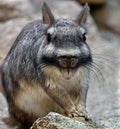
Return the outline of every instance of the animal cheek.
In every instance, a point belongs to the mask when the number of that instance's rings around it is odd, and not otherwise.
[[[90,54],[90,51],[88,47],[86,47],[88,46],[84,44],[81,46],[81,50],[83,54],[87,56],[88,55]]]

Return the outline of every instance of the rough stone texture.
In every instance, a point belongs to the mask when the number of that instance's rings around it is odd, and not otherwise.
[[[99,4],[103,4],[107,1],[103,0],[76,0],[78,1],[82,4],[85,4],[86,2],[93,5]]]
[[[81,119],[76,119],[78,120],[71,119],[67,117],[65,117],[56,113],[52,113],[52,112],[50,113],[46,116],[43,118],[36,120],[33,125],[30,129],[106,129],[102,126],[98,126],[96,123],[92,122],[87,122]]]
[[[1,48],[0,57],[0,64],[1,64],[6,55],[6,54],[10,48],[18,34],[19,34],[22,28],[29,22],[31,21],[27,18],[18,18],[16,19],[9,20],[4,23],[1,23],[0,26],[0,50]]]
[[[120,21],[119,23],[120,19],[120,9],[119,4],[120,6],[120,1],[118,0],[112,1],[114,0],[106,0],[106,3],[108,3],[103,6],[100,6],[102,7],[97,9],[93,12],[92,13],[92,14],[97,24],[98,24],[103,27],[105,28],[103,29],[108,29],[108,30],[118,34],[120,34]]]
[[[8,5],[4,4],[0,4],[0,22],[4,22],[10,19],[16,18],[22,16],[20,17],[24,16],[22,15],[20,10],[17,9],[13,6]]]
[[[120,115],[119,117],[115,117],[107,119],[99,120],[97,123],[93,122],[88,122],[81,118],[76,118],[72,119],[67,117],[65,117],[59,114],[55,113],[51,113],[53,112],[50,113],[46,116],[44,118],[40,118],[35,121],[30,129],[120,129]]]
[[[99,124],[105,126],[106,129],[120,129],[120,115],[119,117],[117,116],[115,117],[109,118],[107,119],[99,120]]]

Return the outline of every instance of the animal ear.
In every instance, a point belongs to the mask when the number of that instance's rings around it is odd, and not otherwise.
[[[42,7],[42,11],[43,19],[43,23],[51,25],[52,24],[55,22],[55,19],[50,9],[46,3],[44,2],[43,6]]]
[[[88,5],[87,2],[78,16],[76,20],[76,24],[77,23],[80,25],[84,25],[86,23],[87,17],[89,13],[90,10]]]

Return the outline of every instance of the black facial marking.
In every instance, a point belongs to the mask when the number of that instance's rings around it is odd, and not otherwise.
[[[85,56],[81,57],[79,57],[78,67],[87,65],[92,63],[92,56],[90,55],[88,56],[83,57]]]
[[[56,56],[52,57],[43,56],[42,58],[42,62],[47,65],[52,65],[56,66],[57,64],[57,57]]]
[[[62,58],[69,59],[73,58],[78,59],[78,61],[74,67],[74,68],[71,67],[71,69],[75,69],[80,68],[78,67],[84,66],[90,64],[91,64],[92,60],[92,56],[90,55],[86,56],[76,56],[78,57],[72,56],[65,56],[55,57],[57,56],[51,57],[45,57],[47,56],[42,57],[42,62],[47,65],[50,65],[55,66],[59,68],[65,68],[63,67],[59,64],[59,59]]]
[[[47,38],[48,42],[51,42],[51,35],[49,34],[47,34]]]
[[[83,34],[82,37],[83,41],[86,42],[86,34]]]

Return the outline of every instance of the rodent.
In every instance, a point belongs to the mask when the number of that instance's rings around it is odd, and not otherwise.
[[[92,64],[92,56],[91,51],[86,41],[86,32],[85,25],[88,13],[89,13],[89,8],[87,4],[86,4],[78,16],[75,20],[61,18],[56,20],[53,15],[50,9],[46,3],[44,3],[42,8],[43,20],[37,20],[27,24],[19,34],[3,62],[1,70],[1,77],[2,85],[8,105],[10,115],[12,116],[23,125],[31,125],[38,117],[42,117],[46,115],[51,111],[60,113],[70,117],[77,117],[81,116],[88,120],[90,119],[88,114],[86,110],[86,99],[88,87],[88,84],[82,86],[82,80],[88,76],[89,72],[88,66]]]

